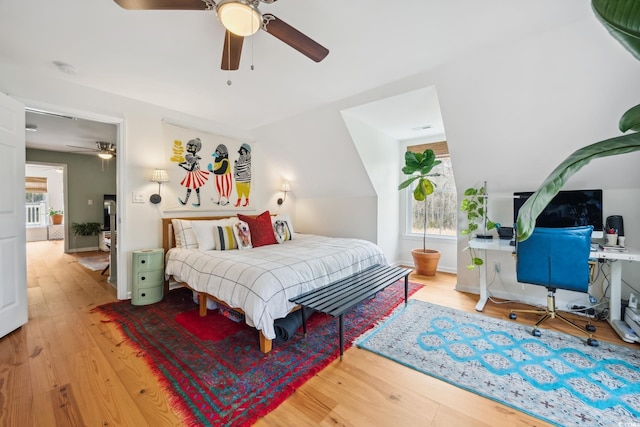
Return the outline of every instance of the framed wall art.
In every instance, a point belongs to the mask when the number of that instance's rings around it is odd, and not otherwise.
[[[254,143],[174,125],[165,122],[162,127],[168,155],[167,171],[170,180],[169,185],[175,197],[165,202],[165,210],[174,211],[218,211],[253,210],[252,201],[252,184],[253,168],[252,147]]]

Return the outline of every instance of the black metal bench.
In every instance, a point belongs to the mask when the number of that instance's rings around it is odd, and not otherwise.
[[[408,299],[408,276],[413,270],[406,268],[375,265],[362,271],[332,283],[328,285],[302,294],[289,300],[301,306],[303,331],[306,337],[306,323],[304,310],[308,308],[339,318],[339,335],[340,357],[342,359],[344,343],[343,315],[351,309],[363,301],[374,296],[379,292],[404,277],[405,297],[405,306]]]

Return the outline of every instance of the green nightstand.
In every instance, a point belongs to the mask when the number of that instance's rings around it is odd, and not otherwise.
[[[164,284],[164,249],[147,249],[132,251],[132,296],[131,303],[134,305],[147,305],[163,300]]]

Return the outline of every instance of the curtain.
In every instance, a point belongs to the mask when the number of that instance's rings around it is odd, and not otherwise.
[[[27,193],[47,193],[47,177],[25,177],[25,189]]]

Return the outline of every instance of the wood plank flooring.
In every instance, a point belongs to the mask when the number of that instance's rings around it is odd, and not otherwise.
[[[0,426],[181,426],[180,417],[171,410],[168,397],[139,356],[123,341],[114,324],[103,321],[102,316],[91,311],[97,306],[115,300],[115,290],[98,271],[93,272],[81,266],[75,256],[64,254],[61,241],[27,243],[28,273],[29,323],[0,340]],[[342,362],[336,360],[302,386],[278,408],[257,422],[256,426],[371,426],[419,425],[424,426],[514,426],[540,426],[546,424],[530,416],[422,374],[361,349],[351,348],[345,354]],[[409,279],[426,285],[413,297],[473,313],[478,296],[454,291],[456,275],[438,273],[433,279],[412,275]],[[502,305],[489,302],[484,311],[486,315],[506,319],[512,304]],[[605,322],[598,322],[598,340],[624,344]],[[569,333],[574,333],[559,322],[551,322],[546,326]],[[520,315],[518,321],[532,323],[534,317]]]

